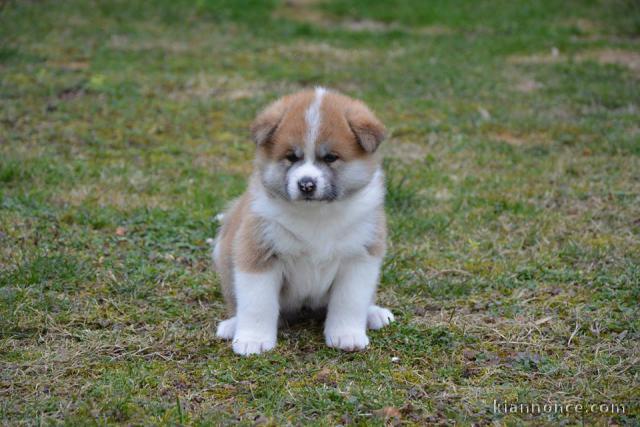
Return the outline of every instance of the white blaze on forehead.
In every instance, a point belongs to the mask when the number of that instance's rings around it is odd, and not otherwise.
[[[321,106],[323,97],[327,90],[321,87],[316,87],[314,99],[308,108],[305,113],[305,122],[307,127],[305,137],[305,157],[309,160],[313,159],[314,145],[318,137],[321,121]]]
[[[298,183],[301,179],[306,177],[314,180],[316,184],[316,190],[314,194],[314,198],[322,198],[326,190],[326,183],[321,170],[314,164],[315,158],[315,143],[318,138],[322,120],[321,113],[321,107],[323,98],[327,90],[321,87],[316,87],[314,99],[305,112],[305,118],[306,130],[304,138],[304,163],[297,165],[288,173],[287,191],[290,197],[294,200],[300,199],[302,196],[299,190]]]

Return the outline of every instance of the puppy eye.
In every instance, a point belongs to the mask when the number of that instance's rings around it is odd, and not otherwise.
[[[329,153],[330,154],[326,154],[323,159],[325,163],[332,163],[338,160],[339,158],[339,157],[333,154]]]
[[[290,152],[292,153],[288,153],[285,158],[286,158],[289,162],[294,163],[301,159],[294,153],[296,152]]]

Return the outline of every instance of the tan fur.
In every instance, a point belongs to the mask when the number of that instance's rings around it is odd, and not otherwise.
[[[376,212],[377,218],[377,223],[376,236],[374,241],[369,244],[366,248],[368,253],[373,256],[378,257],[383,257],[386,251],[386,242],[387,234],[386,217],[382,208]]]
[[[255,272],[267,270],[274,259],[274,255],[264,241],[260,239],[260,234],[261,223],[260,219],[251,214],[249,207],[250,199],[250,193],[248,192],[233,202],[225,214],[223,224],[219,233],[218,241],[219,247],[219,257],[215,262],[228,312],[231,316],[235,315],[235,299],[233,285],[233,270],[239,267],[242,271]]]
[[[303,143],[306,130],[304,116],[307,109],[313,100],[315,92],[307,90],[283,98],[273,103],[258,115],[251,128],[255,140],[259,140],[260,135],[267,134],[268,138],[260,140],[258,154],[265,154],[272,159],[279,159],[285,157],[292,148]]]
[[[368,108],[361,102],[335,92],[327,92],[322,103],[322,124],[318,139],[330,143],[328,148],[346,161],[357,159],[370,158],[373,163],[377,160],[369,154],[374,152],[386,135],[385,128]],[[265,156],[269,159],[282,159],[297,146],[303,148],[306,129],[304,115],[315,96],[313,90],[307,90],[285,97],[271,104],[260,113],[251,126],[253,138],[258,144],[258,154]]]
[[[368,158],[375,159],[369,155],[376,150],[380,142],[384,139],[386,132],[384,127],[367,107],[361,102],[335,92],[330,92],[325,95],[325,101],[322,106],[323,121],[320,133],[321,140],[333,142],[332,148],[346,161],[352,160],[356,158]]]

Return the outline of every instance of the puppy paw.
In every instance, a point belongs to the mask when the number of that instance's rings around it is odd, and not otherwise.
[[[391,311],[385,308],[373,305],[368,308],[367,315],[367,325],[368,329],[376,330],[388,325],[389,324],[394,321],[394,316]]]
[[[365,332],[345,332],[347,333],[338,332],[336,333],[326,333],[326,342],[329,347],[331,347],[347,351],[355,351],[364,349],[369,345],[369,340]]]
[[[237,354],[244,356],[255,354],[260,354],[274,348],[276,344],[276,338],[266,337],[248,337],[235,337],[232,344],[233,351]]]
[[[216,336],[221,339],[228,340],[232,339],[235,333],[236,327],[236,323],[237,319],[235,316],[220,322],[217,327]]]

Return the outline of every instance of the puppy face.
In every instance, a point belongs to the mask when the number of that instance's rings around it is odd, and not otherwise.
[[[256,166],[263,185],[271,195],[290,201],[310,202],[317,201],[330,202],[344,198],[368,184],[380,162],[374,154],[385,135],[385,128],[364,104],[340,94],[320,88],[284,97],[269,106],[256,118],[252,126],[252,136],[257,145]]]

